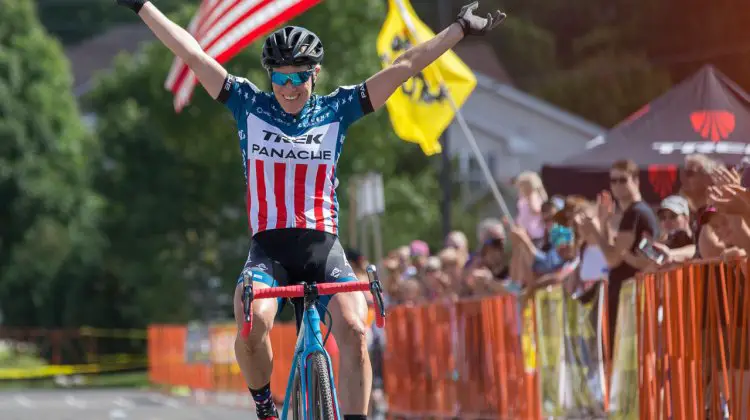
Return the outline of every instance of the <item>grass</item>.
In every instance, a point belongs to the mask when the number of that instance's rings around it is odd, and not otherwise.
[[[105,387],[128,388],[147,388],[151,386],[146,371],[141,371],[137,372],[133,372],[117,373],[97,375],[91,377],[87,384],[90,387]]]
[[[46,364],[44,360],[36,355],[31,348],[20,348],[15,351],[11,350],[9,343],[0,341],[0,368],[37,368]]]
[[[96,388],[129,388],[142,389],[151,387],[146,371],[129,372],[111,373],[93,375],[81,375],[83,382],[77,385],[63,386],[53,378],[46,378],[23,380],[0,381],[0,390],[39,389],[50,389],[61,388],[78,389],[85,388],[89,389]]]

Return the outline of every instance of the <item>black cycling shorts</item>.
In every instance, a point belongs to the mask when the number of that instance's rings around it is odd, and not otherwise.
[[[319,283],[344,282],[358,280],[336,235],[311,229],[285,228],[262,231],[253,236],[247,260],[243,270],[250,269],[253,273],[254,281],[258,281],[272,287],[314,282]],[[331,296],[320,296],[320,304],[325,308],[330,300]],[[238,284],[242,284],[242,274],[239,275]]]

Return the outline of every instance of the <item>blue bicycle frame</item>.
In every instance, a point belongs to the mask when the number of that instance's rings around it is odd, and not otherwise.
[[[317,298],[310,302],[305,302],[305,307],[303,312],[294,353],[293,361],[285,395],[281,418],[286,420],[293,390],[295,374],[298,367],[300,368],[300,382],[302,398],[306,405],[304,412],[304,420],[310,420],[315,409],[312,405],[314,399],[307,397],[308,391],[312,386],[312,381],[316,379],[309,373],[307,361],[312,353],[323,353],[326,359],[337,419],[342,420],[338,403],[337,391],[335,385],[331,360],[323,345],[323,338],[320,328],[321,319],[316,306],[318,302]]]

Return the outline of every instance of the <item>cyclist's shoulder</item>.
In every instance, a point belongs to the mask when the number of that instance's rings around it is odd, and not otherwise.
[[[263,100],[268,98],[270,94],[261,90],[256,85],[246,78],[229,74],[227,77],[224,88],[227,92],[237,96],[238,101],[237,105],[245,105],[249,103],[257,106],[259,99]]]
[[[320,97],[324,101],[338,101],[343,100],[354,101],[361,90],[362,91],[364,88],[364,83],[353,85],[343,85],[338,87],[333,91],[327,95]]]
[[[340,120],[346,119],[351,120],[351,116],[360,112],[360,96],[366,93],[363,83],[356,85],[345,85],[337,87],[334,91],[326,95],[317,97],[321,106],[321,111],[330,111]]]

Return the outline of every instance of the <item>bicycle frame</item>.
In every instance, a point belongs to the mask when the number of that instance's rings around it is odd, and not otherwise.
[[[293,360],[285,395],[284,403],[281,415],[281,419],[287,419],[288,412],[296,369],[300,366],[300,376],[301,394],[305,404],[304,420],[310,419],[315,408],[311,406],[313,400],[307,396],[310,388],[312,379],[309,375],[307,361],[312,353],[319,352],[325,355],[328,369],[337,419],[341,420],[337,394],[333,373],[333,369],[330,357],[322,344],[323,340],[320,324],[321,320],[317,308],[318,298],[317,297],[305,302],[297,340],[295,347]]]

